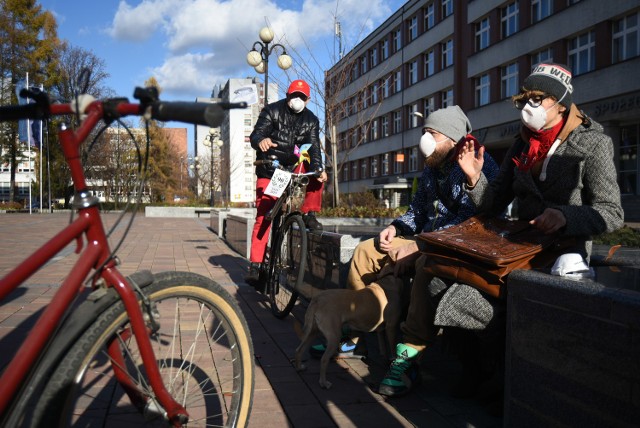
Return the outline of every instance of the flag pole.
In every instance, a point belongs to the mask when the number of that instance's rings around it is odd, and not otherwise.
[[[29,214],[32,214],[32,200],[31,181],[32,177],[31,148],[31,131],[30,122],[28,118],[26,122],[27,126],[27,135],[28,157],[29,172],[28,177],[29,199]],[[26,83],[25,88],[29,89],[29,74],[27,71],[26,76]]]

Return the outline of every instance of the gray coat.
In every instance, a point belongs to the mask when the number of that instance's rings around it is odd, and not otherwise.
[[[570,112],[568,121],[560,135],[567,137],[548,160],[545,180],[540,180],[539,176],[542,165],[531,171],[520,171],[515,167],[512,159],[528,149],[528,144],[520,137],[511,148],[502,164],[498,177],[489,184],[484,175],[472,190],[466,189],[481,213],[496,214],[502,212],[515,197],[519,219],[530,220],[541,214],[547,208],[554,208],[563,212],[567,223],[562,232],[564,236],[579,238],[582,244],[575,250],[588,258],[590,254],[592,236],[616,230],[623,226],[623,214],[616,170],[613,160],[613,144],[611,138],[603,133],[603,127],[578,111],[574,104]]]

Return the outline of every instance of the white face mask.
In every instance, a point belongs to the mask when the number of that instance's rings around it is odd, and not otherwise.
[[[419,148],[422,154],[427,158],[432,155],[436,148],[437,143],[440,143],[445,141],[449,138],[445,138],[441,141],[436,141],[434,136],[429,132],[425,132],[420,139]]]
[[[527,102],[524,107],[521,111],[521,120],[526,127],[535,132],[540,131],[544,126],[547,121],[547,112],[554,107],[559,104],[566,95],[567,91],[566,90],[562,97],[551,106],[545,110],[542,105],[542,101],[539,106],[533,107]]]
[[[303,111],[306,105],[305,101],[297,97],[288,100],[288,105],[295,113],[299,113]]]
[[[537,132],[541,130],[545,124],[547,120],[547,114],[548,110],[554,107],[557,103],[546,109],[541,105],[533,107],[527,103],[521,111],[521,119],[524,125],[532,131]]]

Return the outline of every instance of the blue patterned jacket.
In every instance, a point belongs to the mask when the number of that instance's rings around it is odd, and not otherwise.
[[[420,178],[417,191],[414,196],[406,213],[390,223],[395,226],[398,231],[398,236],[409,236],[424,232],[432,231],[458,224],[472,216],[476,213],[476,206],[463,189],[463,183],[467,182],[465,176],[456,161],[448,161],[438,168],[425,167]],[[490,182],[497,176],[499,170],[498,166],[491,156],[485,151],[484,157],[483,174]]]

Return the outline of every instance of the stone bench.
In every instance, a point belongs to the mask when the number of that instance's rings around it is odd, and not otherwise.
[[[596,279],[571,280],[536,271],[515,271],[509,276],[507,304],[507,337],[505,383],[505,426],[636,426],[640,420],[640,259],[636,252],[604,262],[604,257],[595,255],[592,265],[596,272]]]

